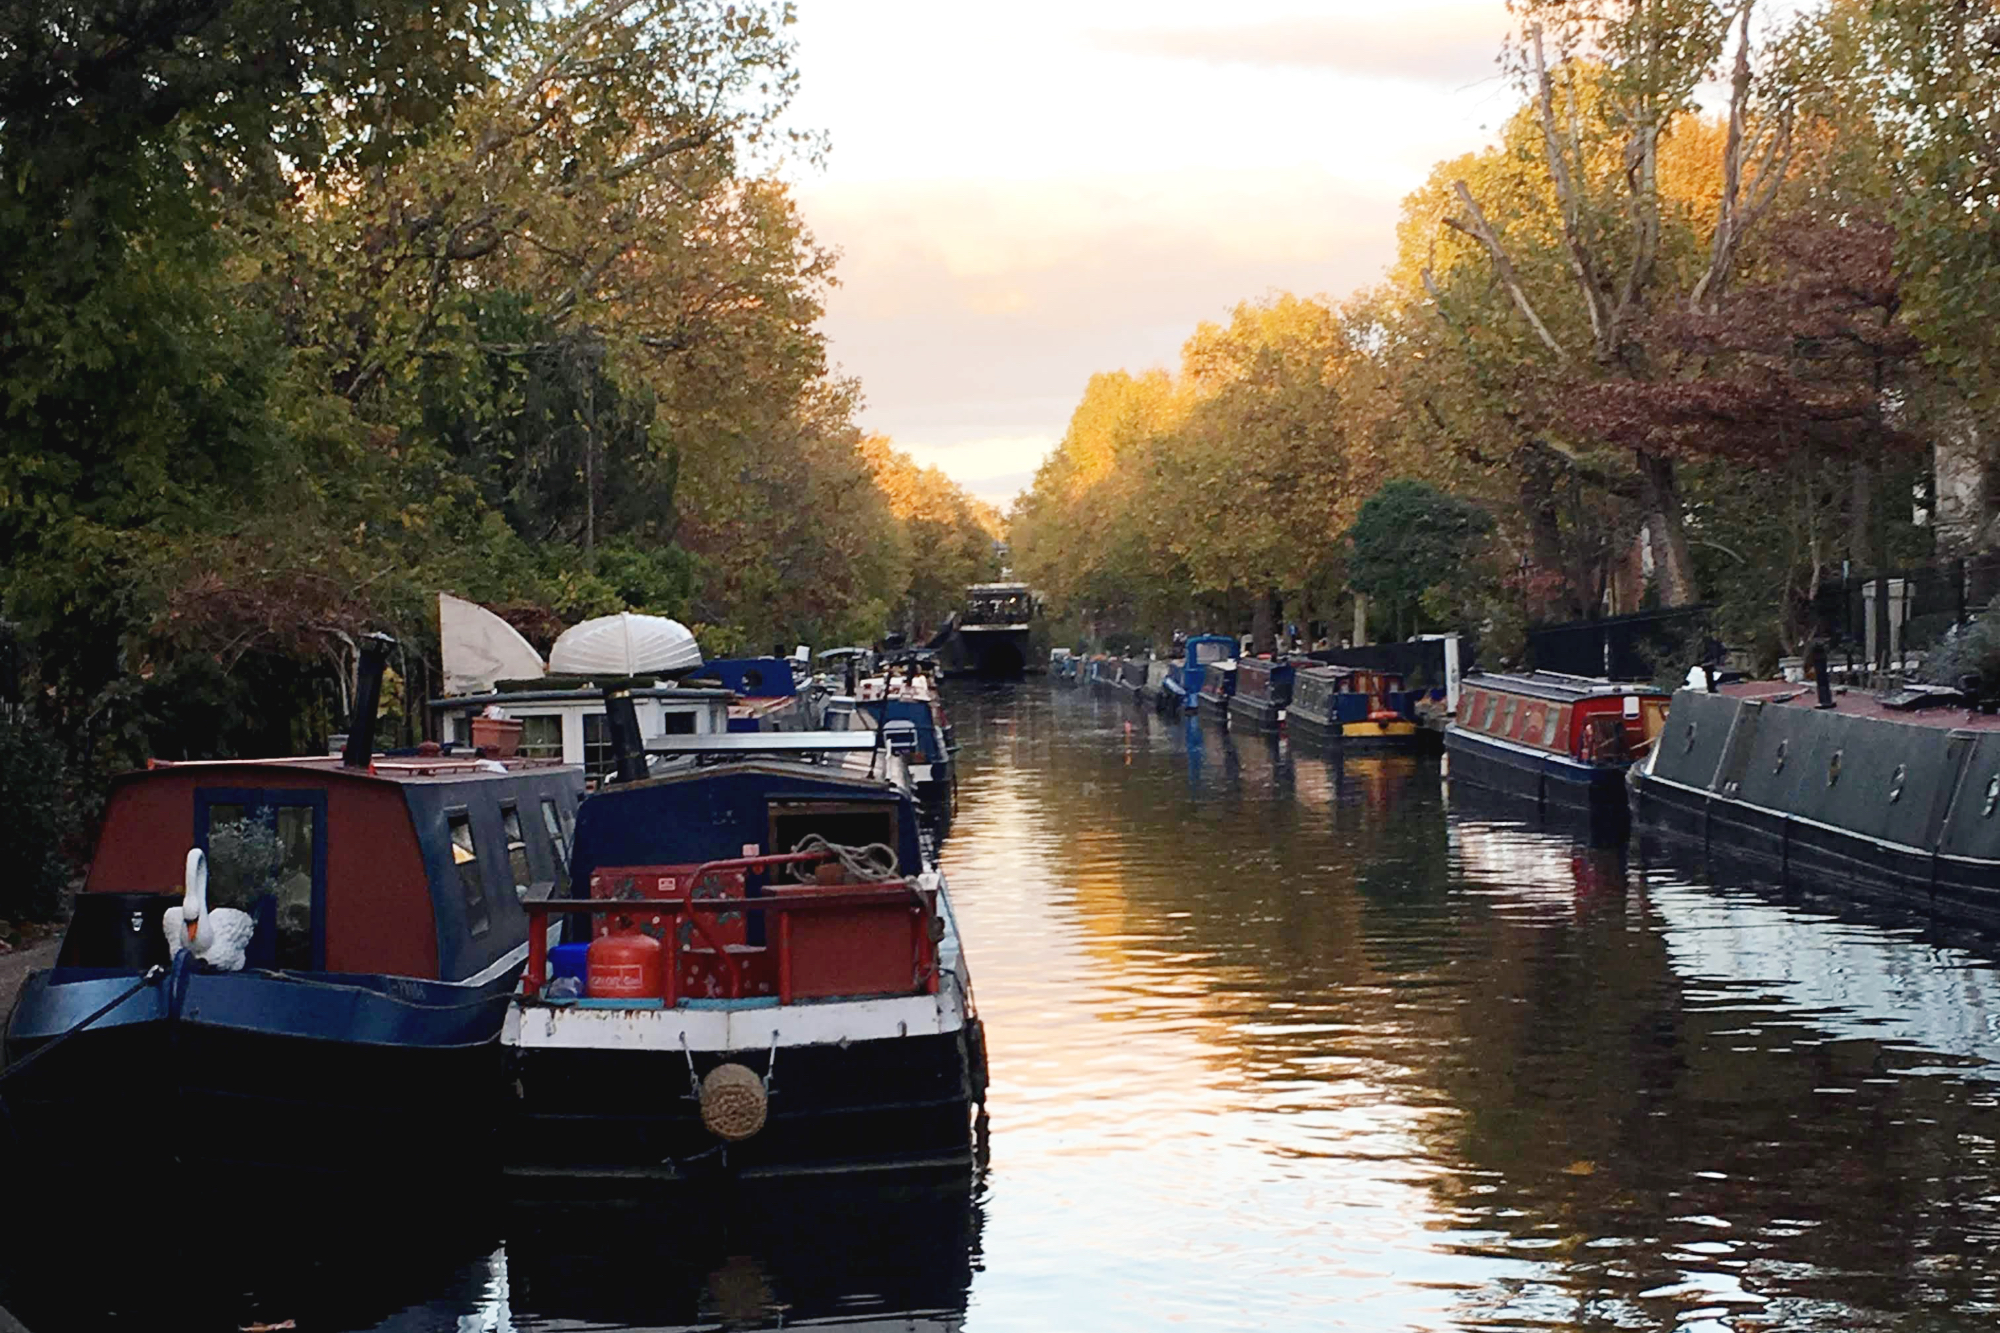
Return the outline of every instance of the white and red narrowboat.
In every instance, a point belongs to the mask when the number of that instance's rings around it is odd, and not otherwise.
[[[926,860],[918,807],[906,782],[886,769],[902,761],[868,732],[828,732],[656,740],[648,748],[676,758],[603,787],[582,808],[572,862],[579,898],[532,903],[531,958],[506,1029],[514,1091],[503,1167],[520,1186],[632,1189],[711,1178],[732,1181],[843,1172],[968,1172],[973,1160],[972,1112],[985,1093],[985,1048],[943,875]],[[544,952],[542,922],[561,920],[569,940]]]
[[[1354,749],[1415,750],[1420,744],[1419,730],[1401,677],[1392,673],[1341,666],[1301,667],[1296,675],[1286,718],[1286,731],[1295,741]]]
[[[135,1115],[145,1124],[142,1170],[198,1170],[205,1194],[253,1198],[260,1183],[302,1175],[323,1192],[395,1181],[398,1187],[491,1174],[503,1061],[498,1038],[527,956],[528,901],[562,890],[584,776],[558,763],[420,754],[397,759],[372,755],[371,723],[358,720],[343,756],[157,764],[114,782],[89,871],[53,967],[28,978],[7,1028],[0,1091],[0,1135],[18,1134],[22,1167],[46,1168],[75,1188],[132,1184]],[[384,657],[379,646],[364,652],[356,719],[373,719]]]
[[[1652,746],[1664,727],[1669,695],[1650,686],[1543,672],[1516,675],[1481,672],[1464,676],[1457,713],[1444,738],[1451,780],[1526,798],[1545,811],[1582,813],[1596,822],[1624,823],[1626,813],[1625,775],[1631,764]]]

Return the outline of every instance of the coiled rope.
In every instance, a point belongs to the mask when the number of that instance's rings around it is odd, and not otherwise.
[[[899,878],[899,862],[896,852],[885,844],[877,843],[855,846],[836,844],[817,834],[809,834],[792,847],[794,853],[827,853],[841,865],[855,881],[878,882]],[[815,871],[815,863],[794,863],[791,867],[794,877],[801,882],[812,882]]]

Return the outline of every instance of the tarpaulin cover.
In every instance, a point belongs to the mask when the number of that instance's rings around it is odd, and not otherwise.
[[[585,621],[564,632],[550,649],[549,671],[563,675],[612,675],[629,676],[679,671],[701,666],[703,659],[690,630],[673,619],[627,612]]]

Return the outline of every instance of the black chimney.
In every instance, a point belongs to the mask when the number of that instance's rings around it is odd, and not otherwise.
[[[606,711],[606,724],[614,755],[616,780],[622,783],[644,780],[649,774],[634,701],[626,689],[608,688],[604,691]]]
[[[347,739],[342,755],[343,767],[368,769],[374,752],[375,732],[383,678],[387,663],[388,651],[397,641],[385,634],[375,633],[364,637],[360,652],[352,713],[350,717]]]
[[[1836,707],[1830,676],[1827,649],[1823,642],[1814,643],[1812,654],[1812,667],[1816,679],[1817,697],[1817,709],[1830,710]]]

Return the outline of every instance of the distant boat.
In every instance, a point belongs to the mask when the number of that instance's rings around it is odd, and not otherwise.
[[[1036,614],[1036,601],[1028,585],[1020,583],[973,584],[967,591],[966,606],[948,632],[940,638],[948,672],[998,678],[1020,678],[1028,668],[1033,620]]]

